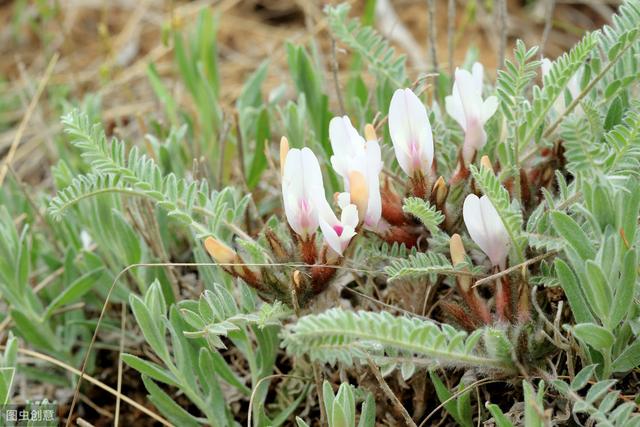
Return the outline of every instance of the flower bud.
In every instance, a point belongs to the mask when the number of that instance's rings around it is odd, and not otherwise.
[[[449,190],[443,177],[441,175],[436,181],[433,187],[431,195],[432,202],[434,203],[439,210],[442,210],[446,201],[448,194]]]
[[[353,171],[349,174],[350,196],[351,202],[357,207],[358,215],[361,222],[363,220],[368,206],[368,190],[367,183],[364,176],[359,172]]]
[[[377,141],[377,137],[375,129],[373,125],[371,124],[366,124],[364,130],[365,137],[366,141]]]
[[[457,275],[457,282],[463,298],[475,317],[480,320],[485,324],[490,324],[491,318],[488,308],[483,300],[479,296],[476,290],[471,287],[472,277],[465,275]],[[455,266],[465,261],[466,252],[461,237],[457,234],[452,234],[450,241],[450,252],[453,265]],[[468,271],[466,268],[462,271]]]
[[[284,170],[286,159],[287,154],[289,150],[289,145],[288,140],[284,135],[281,139],[280,144],[280,167],[281,175],[284,175]]]
[[[483,155],[480,161],[481,167],[483,167],[490,170],[490,171],[494,172],[494,170],[491,162],[488,156],[487,155]]]
[[[204,240],[205,248],[211,257],[217,262],[221,264],[234,264],[238,256],[234,250],[218,240],[210,236]]]
[[[295,270],[293,273],[293,281],[295,286],[299,288],[301,287],[302,283],[302,274],[299,270]]]
[[[465,260],[466,253],[461,237],[457,234],[452,234],[450,241],[450,253],[452,261],[454,267],[458,264],[463,263]],[[458,283],[459,285],[465,293],[469,291],[471,284],[471,278],[467,276],[462,276],[462,275],[458,277]]]
[[[466,251],[463,244],[462,240],[459,234],[456,233],[451,236],[450,241],[450,251],[452,262],[454,266],[465,261]]]

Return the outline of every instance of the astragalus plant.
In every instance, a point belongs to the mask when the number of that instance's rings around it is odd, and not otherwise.
[[[162,423],[182,426],[285,425],[371,426],[376,425],[435,425],[438,414],[460,425],[534,426],[553,425],[640,426],[640,310],[638,217],[640,209],[640,0],[626,0],[610,26],[588,34],[569,51],[552,62],[520,41],[493,82],[478,58],[460,65],[452,75],[408,76],[403,57],[371,28],[348,16],[349,6],[328,7],[325,12],[332,38],[352,55],[348,80],[344,86],[318,66],[318,59],[302,46],[286,45],[295,98],[278,89],[265,101],[260,91],[269,67],[265,64],[248,80],[237,103],[237,126],[232,129],[216,106],[219,75],[202,65],[215,50],[214,19],[203,12],[188,49],[181,35],[175,36],[176,63],[196,105],[195,111],[181,111],[151,66],[149,77],[170,121],[140,146],[109,137],[90,111],[68,110],[62,119],[66,135],[84,161],[61,162],[53,173],[59,190],[49,205],[50,232],[17,226],[4,211],[0,239],[0,293],[9,310],[3,319],[24,343],[93,374],[96,365],[93,343],[108,339],[101,328],[117,329],[121,360],[131,368],[118,375],[140,376]],[[64,262],[71,285],[33,291],[27,282],[30,267],[59,268],[52,255],[55,244],[71,248]],[[16,339],[11,337],[0,360],[0,397],[9,396],[16,363]],[[215,149],[200,166],[205,169],[240,159],[237,174],[189,169],[194,156]],[[135,316],[136,330],[118,329],[120,311],[107,311],[110,303],[120,303]],[[83,298],[96,310],[84,312],[65,310]],[[42,247],[39,256],[26,257],[28,245]],[[123,350],[125,341],[144,349],[136,354]],[[92,343],[87,351],[76,349],[79,342]],[[337,89],[341,101],[330,102]]]

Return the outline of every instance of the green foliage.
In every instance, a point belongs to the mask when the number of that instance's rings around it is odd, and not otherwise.
[[[440,232],[439,226],[444,220],[444,215],[433,206],[432,206],[425,200],[415,197],[411,197],[404,200],[403,211],[419,219],[423,224],[432,234],[436,234]]]
[[[356,20],[347,18],[350,8],[348,4],[344,3],[333,7],[329,6],[325,9],[329,22],[329,26],[333,35],[359,54],[369,65],[378,78],[390,81],[395,87],[402,87],[407,80],[405,66],[406,57],[402,55],[396,57],[394,48],[390,46],[389,42],[380,35],[370,26],[363,26]]]
[[[449,273],[453,271],[453,267],[448,259],[444,255],[433,252],[422,253],[418,252],[405,259],[401,258],[392,261],[390,265],[386,267],[384,271],[388,276],[390,281],[401,279],[418,277],[423,276],[427,276],[432,280],[439,273]]]
[[[553,380],[551,385],[574,404],[571,411],[575,414],[585,414],[598,426],[606,427],[629,426],[640,426],[640,414],[637,410],[636,405],[632,400],[619,404],[620,392],[616,390],[610,390],[616,382],[615,380],[604,380],[590,383],[595,370],[595,365],[590,365],[583,368],[570,383],[560,380]],[[579,394],[586,391],[586,396]]]
[[[192,228],[200,235],[210,234],[206,226],[193,218],[197,215],[208,219],[217,229],[224,217],[221,213],[227,208],[220,197],[225,192],[209,194],[209,188],[206,181],[190,182],[182,178],[178,178],[172,173],[164,175],[157,164],[145,154],[141,154],[138,148],[133,146],[127,154],[124,142],[115,140],[108,141],[103,129],[99,124],[91,124],[87,115],[74,110],[63,118],[66,132],[71,136],[73,144],[82,150],[82,156],[91,166],[94,172],[89,174],[76,176],[68,187],[60,191],[56,197],[52,199],[49,210],[53,218],[60,219],[66,210],[83,199],[106,193],[118,193],[148,198],[167,212],[168,216]],[[243,212],[248,202],[247,197],[236,206],[233,217]]]
[[[258,308],[253,296],[248,295],[243,306],[239,306],[230,292],[218,283],[202,294],[198,301],[184,300],[175,305],[168,306],[157,282],[149,287],[143,298],[131,294],[130,305],[142,333],[158,358],[163,362],[163,366],[128,354],[123,355],[123,361],[141,373],[152,401],[164,415],[173,420],[189,424],[198,421],[197,417],[176,408],[175,404],[156,383],[160,382],[177,388],[188,397],[205,416],[211,425],[232,425],[230,413],[222,396],[220,381],[223,381],[246,397],[253,396],[253,414],[256,425],[280,425],[301,401],[296,400],[271,420],[263,407],[269,388],[269,381],[262,381],[273,372],[278,347],[277,333],[280,326],[280,319],[288,313],[280,303],[273,305],[263,304]],[[220,353],[226,347],[220,337],[228,339],[246,359],[250,368],[252,389],[246,385]],[[165,339],[168,333],[170,340]]]
[[[343,382],[335,395],[329,382],[324,381],[322,393],[329,427],[356,427],[356,398],[353,386]],[[371,393],[367,393],[362,405],[357,427],[373,427],[375,423],[376,406],[374,397]],[[295,418],[299,427],[308,427],[308,424],[299,418]]]
[[[313,360],[334,364],[338,362],[349,366],[356,360],[372,358],[379,363],[414,363],[420,365],[440,364],[444,366],[475,366],[487,369],[512,370],[511,359],[482,353],[480,342],[484,331],[479,330],[470,335],[445,324],[438,326],[431,321],[405,317],[395,317],[387,312],[353,312],[336,309],[331,309],[321,314],[305,316],[285,329],[283,344],[289,353],[298,356],[306,353]],[[496,330],[491,333],[502,337],[501,332]]]
[[[17,361],[17,357],[18,343],[16,338],[11,334],[9,334],[5,347],[4,354],[0,354],[0,405],[5,405],[10,403],[11,393],[14,380]]]
[[[550,110],[556,101],[564,92],[571,78],[592,54],[597,45],[597,33],[588,33],[581,41],[572,48],[570,52],[564,54],[553,63],[548,76],[544,77],[544,87],[534,86],[530,103],[527,107],[520,123],[518,123],[517,134],[519,147],[523,147],[529,144],[534,137],[538,140],[541,134],[541,128],[544,124]]]
[[[632,301],[638,295],[637,276],[638,259],[635,249],[628,247],[628,241],[635,241],[637,225],[636,219],[640,208],[640,201],[637,195],[638,184],[635,178],[630,178],[624,187],[618,188],[603,180],[583,186],[585,202],[580,208],[582,224],[566,214],[558,211],[551,212],[551,222],[555,231],[565,240],[566,244],[563,248],[569,262],[557,259],[555,265],[558,278],[565,292],[578,324],[573,328],[573,332],[585,349],[585,363],[598,363],[597,375],[602,378],[608,378],[611,374],[613,361],[625,354],[622,360],[628,360],[629,353],[624,354],[635,339],[628,323],[635,310]]]
[[[454,389],[455,393],[460,393],[456,398],[454,395],[435,372],[430,371],[429,376],[434,386],[438,398],[446,410],[458,424],[463,427],[470,427],[473,425],[472,418],[472,409],[470,399],[471,395],[470,390],[464,391],[465,386],[462,382]]]
[[[531,82],[537,75],[538,69],[540,66],[540,61],[534,60],[539,49],[535,47],[527,49],[523,41],[517,40],[514,52],[514,60],[505,60],[505,70],[499,70],[496,83],[496,92],[499,98],[501,110],[508,120],[514,120],[526,101],[525,91]]]

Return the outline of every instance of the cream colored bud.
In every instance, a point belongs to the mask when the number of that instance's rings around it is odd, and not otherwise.
[[[454,266],[460,263],[464,262],[466,253],[462,240],[459,234],[453,234],[450,239],[450,252],[452,261]]]
[[[367,209],[369,196],[367,183],[365,177],[360,172],[352,171],[349,175],[350,195],[351,203],[356,205],[358,212],[358,216],[360,220],[364,219]]]
[[[493,172],[494,172],[494,170],[491,162],[488,156],[487,155],[483,155],[480,161],[481,167],[483,167],[488,169]]]
[[[438,207],[441,207],[444,203],[447,197],[449,191],[444,179],[441,175],[436,181],[433,187],[432,193],[434,194],[433,199]]]
[[[234,250],[218,240],[210,236],[205,239],[204,244],[205,248],[211,257],[217,262],[221,264],[230,264],[235,263],[237,256],[236,252]]]
[[[364,130],[366,141],[377,141],[377,137],[375,129],[373,125],[371,124],[366,124]]]
[[[454,266],[465,261],[465,257],[466,253],[461,237],[457,234],[452,234],[450,241],[450,251],[452,262]],[[467,294],[471,288],[471,277],[461,275],[457,277],[457,281],[461,289]]]
[[[284,135],[281,139],[280,144],[280,167],[281,175],[284,175],[284,170],[286,159],[287,154],[289,150],[289,145],[288,140]]]
[[[302,274],[299,270],[295,270],[293,273],[293,281],[296,286],[299,287],[302,285],[302,279],[303,281]]]

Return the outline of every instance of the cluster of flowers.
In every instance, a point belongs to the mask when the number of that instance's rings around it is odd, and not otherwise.
[[[289,149],[286,137],[281,141],[282,191],[288,223],[306,248],[316,246],[307,243],[313,240],[319,226],[333,259],[343,255],[350,242],[361,227],[383,236],[396,235],[393,200],[397,199],[389,188],[380,188],[380,174],[382,170],[381,151],[373,127],[367,124],[364,139],[352,125],[348,116],[332,118],[329,131],[333,154],[331,164],[336,173],[342,178],[345,191],[335,196],[342,213],[338,219],[326,199],[320,166],[317,158],[309,148]],[[428,183],[434,175],[434,147],[431,127],[425,107],[411,89],[398,89],[393,95],[389,109],[388,124],[396,158],[402,170],[409,178],[413,195],[424,197],[429,193],[436,193],[440,186],[437,180],[430,192]],[[461,69],[456,70],[453,93],[445,99],[447,113],[461,126],[465,134],[464,143],[461,151],[459,171],[464,170],[487,141],[484,125],[496,111],[498,104],[497,97],[482,98],[483,69],[481,64],[475,63],[471,72]],[[487,255],[493,264],[503,267],[507,256],[509,239],[500,219],[488,198],[470,194],[464,202],[463,215],[470,236]],[[303,249],[303,259],[313,262],[313,254]]]
[[[335,195],[335,203],[341,210],[338,218],[326,197],[320,163],[310,148],[290,149],[286,138],[282,138],[280,147],[281,183],[284,208],[293,244],[279,238],[273,230],[266,230],[264,234],[276,259],[283,262],[302,260],[307,267],[295,271],[291,278],[268,268],[250,268],[232,248],[211,237],[205,240],[206,250],[231,274],[244,280],[268,299],[277,298],[294,306],[302,306],[326,288],[329,280],[335,273],[335,266],[342,262],[354,237],[366,230],[389,242],[403,243],[408,247],[416,246],[424,232],[403,210],[403,198],[408,195],[428,200],[447,217],[446,203],[451,187],[464,185],[470,174],[468,166],[475,161],[477,153],[488,141],[484,126],[497,110],[499,100],[494,96],[483,99],[483,66],[476,62],[471,71],[456,69],[452,94],[445,99],[446,111],[464,130],[464,142],[459,152],[457,167],[447,186],[443,177],[436,178],[432,129],[425,106],[411,89],[397,89],[389,106],[388,125],[396,159],[408,179],[405,194],[398,194],[387,179],[381,182],[383,167],[380,148],[374,127],[367,123],[362,137],[346,116],[333,118],[330,122],[329,134],[333,153],[330,162],[337,175],[342,179],[344,191]],[[495,208],[486,196],[479,197],[472,193],[464,199],[462,216],[470,237],[487,256],[496,272],[506,267],[510,241],[509,236]],[[471,284],[470,276],[457,277],[458,288],[472,314],[452,306],[450,312],[470,328],[492,321],[487,305]],[[495,301],[498,318],[502,320],[514,320],[510,285],[506,278],[496,281]],[[451,238],[451,255],[454,266],[463,261],[466,253],[459,235],[453,234]],[[457,223],[456,219],[445,222],[445,228],[453,232]],[[485,155],[480,162],[482,166],[492,170],[491,162]],[[323,243],[319,248],[316,242],[318,228],[322,230]]]

